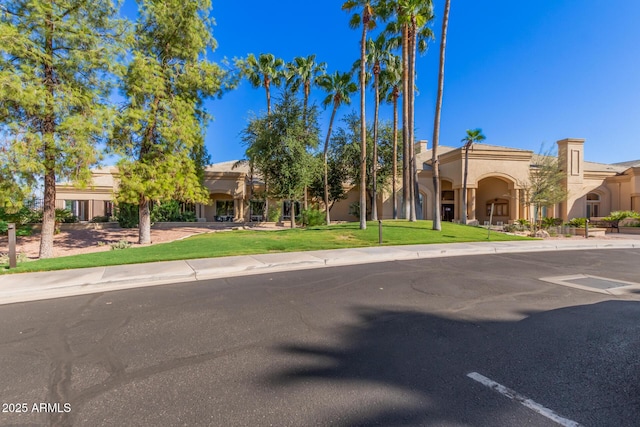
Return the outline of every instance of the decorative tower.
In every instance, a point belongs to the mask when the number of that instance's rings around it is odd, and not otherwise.
[[[567,138],[562,140],[557,141],[558,149],[558,159],[560,168],[566,175],[563,184],[568,194],[566,201],[560,204],[560,217],[566,221],[572,218],[582,217],[586,217],[586,200],[583,194],[584,166],[584,139]]]

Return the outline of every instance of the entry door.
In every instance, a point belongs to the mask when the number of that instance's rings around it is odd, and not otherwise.
[[[452,222],[454,218],[454,204],[442,204],[441,209],[441,219],[444,221]]]

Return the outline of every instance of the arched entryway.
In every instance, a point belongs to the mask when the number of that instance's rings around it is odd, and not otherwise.
[[[499,176],[490,176],[479,180],[475,192],[475,209],[476,217],[480,225],[487,224],[491,221],[492,224],[506,224],[521,217],[521,213],[522,207],[520,201],[520,191],[516,188],[515,181],[507,177]]]

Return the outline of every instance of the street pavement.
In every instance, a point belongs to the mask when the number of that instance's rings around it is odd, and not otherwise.
[[[603,249],[625,249],[640,248],[640,237],[633,235],[619,235],[614,238],[604,239],[581,239],[462,243],[373,247],[286,253],[281,253],[136,264],[20,274],[6,274],[0,277],[0,305],[88,294],[150,286],[287,271],[394,261],[477,255],[556,251]]]
[[[445,256],[292,271],[257,274],[4,305],[0,307],[0,399],[3,404],[0,425],[105,426],[371,426],[552,426],[556,420],[564,426],[637,426],[640,418],[640,293],[613,295],[553,283],[547,279],[583,275],[590,279],[570,279],[587,285],[600,276],[600,284],[638,282],[640,249],[560,250],[490,253],[480,256]],[[470,254],[476,245],[463,246]]]

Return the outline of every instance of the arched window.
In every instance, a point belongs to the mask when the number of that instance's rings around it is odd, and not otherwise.
[[[587,201],[587,218],[596,217],[600,217],[600,195],[592,192],[593,193],[588,193],[586,197]]]

